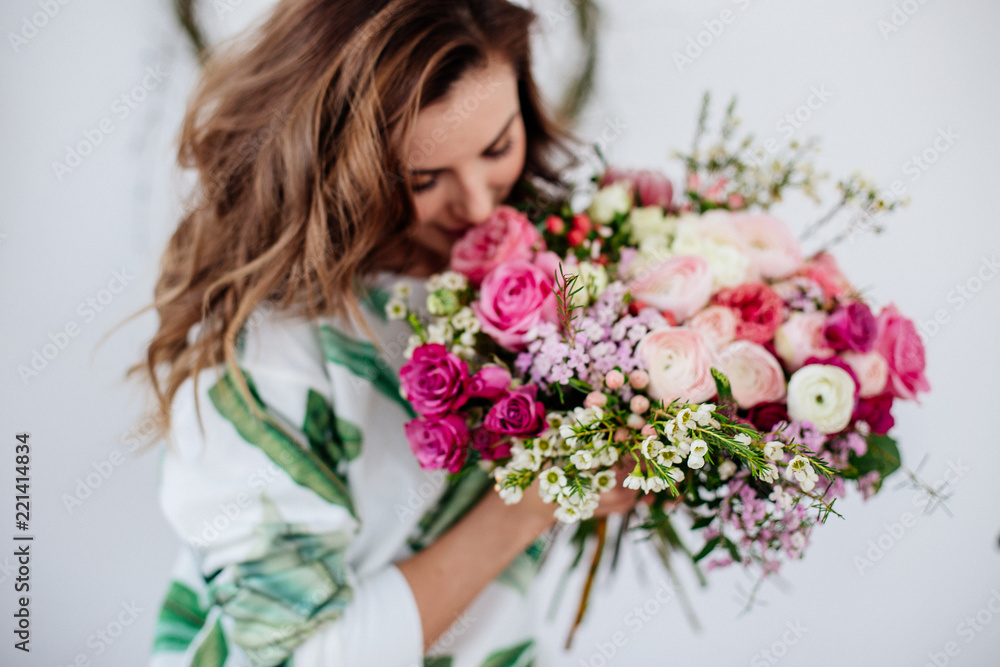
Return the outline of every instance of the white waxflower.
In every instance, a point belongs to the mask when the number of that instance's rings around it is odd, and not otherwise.
[[[792,547],[797,550],[801,550],[805,545],[806,539],[804,535],[800,532],[796,532],[791,535],[790,542]]]
[[[690,449],[690,456],[704,457],[709,451],[707,444],[703,439],[697,439],[692,441]]]
[[[564,417],[562,413],[554,412],[550,412],[546,414],[545,419],[550,428],[560,430],[564,423]]]
[[[763,466],[759,478],[763,481],[772,484],[778,481],[780,474],[777,467],[772,462]]]
[[[464,346],[471,348],[475,347],[476,339],[475,334],[468,331],[464,331],[459,337],[459,343]]]
[[[441,283],[444,288],[455,291],[462,290],[468,286],[468,281],[465,275],[454,271],[445,271],[441,276]]]
[[[627,476],[623,482],[623,486],[628,489],[641,490],[645,489],[645,477],[642,472],[638,462],[632,472]]]
[[[645,491],[648,493],[654,493],[662,491],[669,488],[666,481],[658,476],[654,475],[650,475],[646,480]]]
[[[455,345],[451,350],[452,353],[466,360],[472,360],[476,354],[474,348],[463,345]]]
[[[675,467],[671,467],[665,470],[668,477],[672,478],[675,482],[679,482],[683,480],[685,476],[684,472],[680,469]]]
[[[542,456],[550,456],[552,453],[554,448],[552,439],[544,433],[535,440],[534,448]]]
[[[559,432],[560,437],[564,439],[571,438],[575,438],[575,426],[571,424],[564,423],[557,427]]]
[[[615,488],[616,484],[616,477],[613,471],[609,470],[602,470],[594,475],[594,486],[602,493]]]
[[[789,494],[785,493],[782,487],[776,485],[769,497],[776,505],[782,509],[789,509],[794,503],[794,498]]]
[[[554,466],[542,471],[540,478],[540,491],[545,495],[558,495],[567,484],[567,480],[565,474],[561,468]]]
[[[515,485],[502,488],[499,492],[500,497],[504,500],[505,504],[516,504],[523,498],[523,489],[520,487]]]
[[[692,439],[688,438],[681,438],[676,441],[675,445],[678,451],[682,457],[687,457],[691,449]]]
[[[558,521],[568,524],[575,523],[581,520],[581,514],[575,507],[569,506],[561,506],[555,510],[555,516]]]
[[[663,430],[665,435],[669,441],[676,442],[677,439],[681,434],[675,419],[671,419],[664,425]]]
[[[599,451],[597,458],[597,462],[601,465],[610,467],[619,459],[619,450],[615,447],[607,447]]]
[[[654,434],[645,438],[642,443],[640,448],[643,455],[648,459],[656,459],[659,454],[664,448],[664,444]]]
[[[394,284],[391,289],[392,294],[396,299],[404,301],[411,295],[411,286],[405,282],[401,281]]]
[[[694,413],[688,408],[684,408],[679,410],[673,421],[676,423],[677,431],[680,433],[685,433],[696,424]]]
[[[473,311],[467,306],[463,307],[452,316],[451,323],[456,330],[467,330],[476,323],[478,322]]]
[[[409,360],[412,356],[416,348],[422,344],[420,337],[413,333],[408,340],[407,346],[404,351],[404,357]]]
[[[807,458],[801,455],[797,455],[789,462],[786,474],[791,474],[794,479],[798,482],[803,491],[809,492],[814,488],[819,479],[810,462]]]
[[[400,320],[405,318],[407,314],[407,309],[406,304],[395,298],[388,300],[385,306],[385,311],[386,317],[390,320]]]
[[[699,426],[711,428],[718,426],[718,422],[713,418],[712,412],[716,409],[716,405],[710,403],[706,403],[700,405],[694,415],[694,419]]]
[[[450,325],[446,322],[436,322],[431,324],[427,328],[427,342],[432,343],[445,344],[449,343],[454,333]]]
[[[692,469],[700,469],[705,466],[705,461],[704,457],[695,456],[694,453],[688,457],[687,462],[687,466]]]
[[[763,451],[765,458],[771,461],[780,461],[784,458],[783,443],[779,441],[770,441],[765,443],[764,444]]]
[[[444,286],[441,274],[436,274],[429,277],[425,283],[426,290],[430,293],[436,291],[440,289]]]
[[[745,433],[738,433],[734,436],[734,440],[745,446],[749,447],[752,443],[752,437]]]
[[[682,462],[684,458],[677,447],[673,445],[664,446],[657,456],[657,463],[664,466],[674,465]]]
[[[573,453],[569,458],[570,462],[579,469],[584,470],[591,468],[594,463],[594,457],[592,452],[586,449],[582,449]]]
[[[725,481],[734,475],[737,470],[737,466],[731,459],[727,459],[718,466],[719,475],[721,480]]]

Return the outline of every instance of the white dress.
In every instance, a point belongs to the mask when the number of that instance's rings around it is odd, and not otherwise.
[[[171,444],[161,452],[160,499],[163,512],[183,542],[157,623],[151,665],[331,667],[525,667],[536,664],[529,594],[545,539],[540,538],[483,591],[425,657],[420,617],[408,583],[394,564],[430,542],[491,487],[487,474],[479,470],[452,484],[443,471],[422,471],[408,447],[403,428],[413,412],[398,390],[398,373],[410,332],[405,322],[385,321],[381,308],[389,275],[381,274],[363,302],[363,313],[384,351],[380,354],[362,332],[335,318],[313,320],[259,308],[239,339],[238,360],[259,404],[281,427],[253,415],[224,366],[202,371],[196,390],[205,432],[199,430],[191,378],[181,386],[172,404]],[[421,293],[421,280],[409,279],[415,294]]]

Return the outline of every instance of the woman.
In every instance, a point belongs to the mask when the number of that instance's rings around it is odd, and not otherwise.
[[[401,279],[419,293],[421,278],[446,267],[451,246],[466,230],[487,220],[500,203],[527,203],[530,192],[557,199],[567,193],[550,162],[567,137],[544,115],[530,72],[529,11],[500,0],[350,2],[287,0],[248,38],[210,59],[184,123],[179,158],[199,174],[198,199],[169,242],[155,296],[161,324],[140,366],[153,382],[168,446],[162,455],[161,502],[166,516],[185,543],[159,618],[152,665],[339,665],[385,667],[537,664],[527,595],[554,511],[534,492],[512,507],[501,502],[481,470],[449,485],[439,471],[422,471],[407,448],[402,425],[414,415],[395,381],[408,335],[403,323],[386,321],[378,307],[389,284]],[[620,488],[604,495],[597,516],[628,510],[637,493]]]

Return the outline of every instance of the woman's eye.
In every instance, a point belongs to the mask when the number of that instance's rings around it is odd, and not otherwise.
[[[513,139],[509,139],[502,147],[491,150],[484,153],[484,156],[488,158],[498,158],[506,154],[511,149],[513,145]]]
[[[432,179],[424,183],[412,183],[411,188],[414,193],[420,192],[428,190],[433,187],[436,183],[436,179]]]

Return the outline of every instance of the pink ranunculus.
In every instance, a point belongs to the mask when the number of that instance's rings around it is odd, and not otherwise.
[[[702,333],[708,343],[717,350],[727,345],[735,339],[738,320],[737,316],[731,308],[724,306],[709,306],[697,314],[686,323],[688,327]]]
[[[829,346],[838,351],[849,351],[862,353],[869,352],[873,349],[877,332],[877,321],[868,306],[860,302],[855,301],[838,307],[827,319],[824,328],[824,332]]]
[[[836,352],[828,346],[823,332],[826,319],[826,314],[821,312],[805,313],[798,312],[792,314],[787,321],[778,328],[774,340],[775,351],[789,372],[797,371],[810,357],[823,358],[831,356]]]
[[[784,302],[776,292],[762,282],[751,282],[724,289],[713,296],[712,300],[713,304],[731,307],[739,316],[735,337],[760,344],[769,343],[784,319]]]
[[[677,255],[666,260],[640,275],[628,285],[633,297],[661,311],[669,311],[679,325],[691,317],[707,304],[712,294],[712,275],[707,261],[704,257],[693,255]]]
[[[402,368],[400,372],[401,384],[407,398],[417,412],[427,416],[435,416],[456,410],[466,401],[465,384],[468,379],[468,368],[465,361],[450,353],[443,344],[424,344],[415,349],[412,357]]]
[[[710,370],[715,360],[712,351],[702,335],[696,331],[684,328],[664,328],[648,333],[640,342],[636,349],[637,356],[647,371],[650,379],[647,392],[650,397],[668,402],[675,399],[691,402],[703,402],[716,394],[716,387]]]
[[[882,355],[874,351],[869,353],[851,352],[845,352],[841,356],[844,361],[854,372],[860,384],[860,397],[864,399],[876,396],[884,392],[888,379],[888,364]]]
[[[518,260],[527,260],[531,258],[533,248],[544,249],[544,242],[539,232],[524,214],[509,206],[500,205],[486,222],[469,230],[453,247],[451,258],[451,268],[467,276],[473,285],[479,285],[488,273],[503,263]]]
[[[732,223],[741,236],[744,243],[743,248],[751,262],[752,270],[760,277],[766,279],[778,279],[787,277],[799,269],[803,261],[800,244],[795,236],[783,222],[768,215],[744,213],[733,213]]]
[[[821,286],[827,299],[835,299],[841,297],[852,287],[840,270],[833,256],[825,252],[820,252],[809,259],[801,266],[797,273],[810,279]]]
[[[513,351],[521,351],[525,347],[524,336],[530,329],[542,321],[557,322],[556,301],[553,291],[554,274],[546,268],[524,261],[515,261],[501,265],[488,274],[482,283],[479,298],[470,305],[480,322],[482,331],[490,336],[501,346]],[[541,253],[547,255],[554,253]]]
[[[511,375],[506,369],[500,366],[484,366],[468,380],[466,393],[469,398],[483,398],[491,401],[497,399],[505,393],[511,382]]]
[[[529,384],[509,390],[506,395],[497,401],[487,414],[484,420],[484,426],[490,431],[504,435],[523,437],[528,437],[540,434],[546,428],[544,404],[536,400],[538,389],[537,385]]]
[[[673,186],[671,181],[664,175],[651,170],[624,170],[613,168],[609,168],[602,178],[599,185],[603,187],[612,183],[622,181],[628,181],[632,184],[634,193],[638,194],[641,206],[658,206],[670,210],[673,196]]]
[[[740,408],[748,409],[762,403],[780,401],[786,397],[786,386],[784,373],[778,361],[761,345],[747,341],[737,341],[730,344],[719,353],[720,368],[727,376],[731,384],[733,396]]]
[[[411,450],[416,457],[421,467],[428,470],[445,469],[455,474],[460,470],[466,458],[470,434],[463,415],[456,413],[451,413],[443,416],[413,419],[405,424],[405,431]]]
[[[924,374],[925,368],[925,352],[923,344],[912,321],[901,315],[891,303],[882,310],[877,319],[879,328],[874,349],[886,359],[888,366],[888,386],[894,396],[900,398],[917,400],[917,392],[930,390],[930,385]]]

